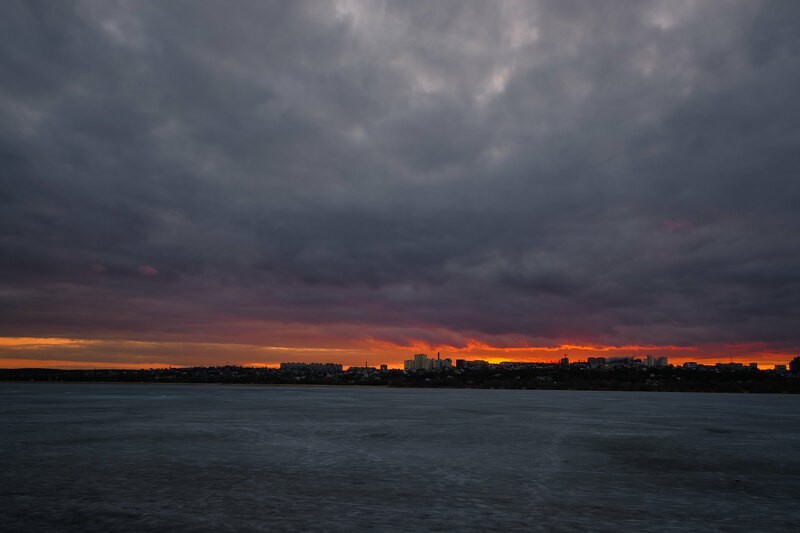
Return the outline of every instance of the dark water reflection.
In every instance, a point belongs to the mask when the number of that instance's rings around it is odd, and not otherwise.
[[[0,384],[0,528],[4,531],[137,531],[416,530],[669,531],[796,531],[800,515],[800,396],[552,391],[436,390],[413,389],[81,384]]]

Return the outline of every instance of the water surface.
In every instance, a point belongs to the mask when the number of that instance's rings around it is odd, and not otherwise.
[[[341,387],[0,383],[0,528],[4,531],[367,531],[484,531],[488,530],[599,531],[796,531],[800,513],[800,397],[775,395],[552,391],[409,389]]]

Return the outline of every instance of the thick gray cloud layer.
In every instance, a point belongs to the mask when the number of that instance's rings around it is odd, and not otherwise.
[[[0,334],[225,340],[250,325],[290,322],[387,330],[429,329],[474,335],[507,335],[542,343],[554,339],[608,343],[690,344],[759,342],[783,349],[800,346],[800,3],[739,1],[587,2],[263,2],[36,2],[27,0],[0,5]]]

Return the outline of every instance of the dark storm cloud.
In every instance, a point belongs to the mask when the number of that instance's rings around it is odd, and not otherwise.
[[[797,347],[800,273],[800,148],[800,7],[794,2],[340,2],[5,2],[0,9],[0,113],[0,202],[0,334],[9,335],[225,337],[227,322],[299,322],[373,327],[434,328],[478,336],[491,334],[610,343],[766,342],[776,347]]]

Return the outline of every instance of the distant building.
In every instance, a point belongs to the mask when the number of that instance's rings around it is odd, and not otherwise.
[[[752,370],[758,370],[758,363],[752,362],[749,364],[749,368]]]
[[[662,356],[657,358],[655,362],[655,366],[660,367],[665,367],[669,366],[668,364],[668,360],[666,356]]]
[[[787,365],[783,364],[777,364],[774,366],[774,370],[777,372],[786,372],[787,370]]]
[[[452,362],[450,358],[442,359],[437,359],[439,358],[430,360],[430,370],[440,370],[450,368],[452,368]]]
[[[684,368],[691,369],[695,369],[698,367],[698,363],[696,362],[691,361],[689,362],[685,362],[683,365]]]
[[[613,366],[630,366],[634,364],[634,359],[630,356],[620,356],[618,357],[610,357],[606,359],[606,363]]]
[[[452,360],[448,358],[442,360],[437,352],[437,359],[429,359],[427,354],[415,354],[413,359],[407,360],[404,361],[404,370],[429,370],[438,370],[452,368]]]
[[[380,366],[380,370],[381,372],[385,372],[388,371],[388,365],[386,364],[381,364]]]
[[[353,374],[360,373],[366,376],[371,374],[377,372],[377,368],[373,367],[366,366],[360,367],[362,366],[351,366],[347,369],[347,373]]]
[[[560,360],[560,364],[563,366],[568,366],[569,364],[569,358],[565,356]]]
[[[644,364],[648,367],[652,367],[656,366],[656,359],[653,355],[649,354],[647,354],[645,358]]]
[[[606,360],[604,357],[589,357],[588,360],[588,364],[592,367],[597,367],[601,366],[605,364]]]
[[[789,366],[790,369],[793,374],[800,374],[800,356],[797,356],[790,361]]]

